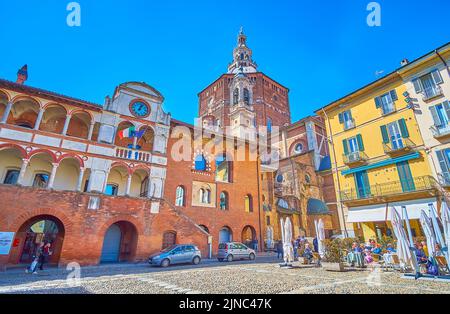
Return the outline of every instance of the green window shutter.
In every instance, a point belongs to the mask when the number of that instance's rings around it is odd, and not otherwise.
[[[429,108],[431,112],[435,127],[436,125],[437,127],[442,125],[442,122],[439,117],[437,113],[436,107],[434,106],[433,106],[429,107]]]
[[[343,140],[343,144],[344,154],[347,155],[348,155],[349,151],[348,150],[348,140],[346,139]]]
[[[384,143],[386,144],[390,142],[389,137],[389,136],[386,125],[381,125],[383,126],[380,126],[381,131],[383,140],[383,144]]]
[[[450,118],[450,103],[449,101],[445,101],[443,104],[444,110],[446,111],[447,117],[449,120]]]
[[[391,89],[390,94],[392,101],[394,101],[394,102],[398,100],[398,98],[396,90],[394,90],[396,89],[392,90]]]
[[[399,120],[398,120],[400,131],[403,138],[407,138],[409,137],[409,133],[407,127],[405,119],[401,119]]]
[[[412,81],[415,89],[415,92],[419,94],[420,93],[423,91],[421,80],[418,78],[417,78]]]
[[[448,177],[449,169],[448,165],[446,161],[445,150],[439,150],[441,151],[436,151],[436,152],[439,162],[441,169],[445,177],[446,174]]]
[[[363,140],[361,134],[357,134],[356,138],[357,140],[359,151],[363,152],[364,151],[364,147]]]
[[[339,116],[339,123],[342,124],[344,123],[343,114],[344,113],[339,113],[338,118]]]
[[[380,97],[376,97],[375,100],[376,108],[381,108],[381,99]]]
[[[441,75],[439,71],[440,70],[434,70],[433,72],[432,70],[432,74],[431,72],[434,82],[438,85],[443,83],[443,80]]]

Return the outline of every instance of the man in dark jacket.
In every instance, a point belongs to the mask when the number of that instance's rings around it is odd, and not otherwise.
[[[283,245],[282,241],[278,241],[276,245],[277,255],[277,257],[278,259],[283,258]]]

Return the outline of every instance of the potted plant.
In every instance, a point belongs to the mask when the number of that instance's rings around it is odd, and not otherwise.
[[[345,270],[344,267],[342,252],[343,247],[343,243],[341,239],[333,239],[335,240],[326,239],[324,242],[325,250],[325,254],[323,259],[321,263],[324,269],[330,271],[339,271],[341,272]]]

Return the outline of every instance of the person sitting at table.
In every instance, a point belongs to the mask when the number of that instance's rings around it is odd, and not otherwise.
[[[387,246],[386,251],[392,254],[395,253],[396,253],[396,251],[392,244],[390,243],[388,243]]]
[[[440,256],[444,256],[443,252],[442,251],[441,247],[437,242],[435,245],[435,251],[434,256],[436,257]]]
[[[428,264],[428,258],[425,252],[421,243],[417,243],[416,246],[416,254],[417,262],[420,264]]]
[[[421,245],[424,252],[426,256],[429,256],[429,252],[428,247],[425,241],[421,241],[423,242],[420,242],[420,246]]]
[[[364,259],[365,263],[369,264],[373,263],[374,259],[373,258],[370,250],[366,249],[364,252]]]
[[[372,249],[372,253],[377,255],[381,255],[382,251],[381,246],[380,244],[376,244],[376,246]]]
[[[307,243],[306,242],[304,251],[303,256],[307,261],[308,264],[311,264],[311,262],[313,259],[313,253],[309,243]]]

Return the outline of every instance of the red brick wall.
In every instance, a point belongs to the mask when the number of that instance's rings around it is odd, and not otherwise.
[[[255,229],[259,243],[261,243],[259,229],[259,202],[257,161],[251,161],[249,160],[232,162],[232,183],[223,183],[215,181],[215,167],[213,159],[211,162],[212,172],[201,173],[192,170],[193,165],[192,160],[179,162],[174,160],[171,155],[172,148],[177,139],[170,138],[168,145],[168,155],[167,177],[164,190],[165,194],[164,196],[171,204],[175,204],[176,188],[180,185],[185,187],[185,207],[177,207],[184,213],[194,220],[197,224],[206,226],[213,237],[213,252],[217,252],[219,232],[222,227],[227,226],[232,230],[234,241],[242,241],[241,234],[245,226],[250,225]],[[216,184],[216,201],[215,208],[192,206],[192,181],[199,181],[209,183]],[[222,191],[227,191],[229,198],[229,210],[219,210],[219,196]],[[253,212],[249,213],[245,211],[244,203],[244,199],[247,194],[252,195],[253,201]],[[216,147],[215,154],[219,154],[222,150]],[[195,158],[193,154],[191,158]]]
[[[277,126],[282,126],[290,122],[290,108],[288,96],[288,89],[279,84],[261,72],[248,74],[248,78],[256,80],[253,89],[253,93],[254,109],[256,112],[258,126],[266,126],[269,117],[272,121],[272,125]],[[199,116],[202,116],[208,112],[208,105],[211,98],[214,97],[214,107],[223,103],[223,107],[212,113],[218,118],[221,118],[223,125],[230,125],[228,116],[229,112],[230,96],[229,82],[233,78],[233,74],[225,74],[198,94],[199,100]]]
[[[97,210],[91,210],[87,208],[90,194],[62,191],[53,191],[42,189],[4,185],[0,185],[0,230],[16,232],[20,231],[21,226],[32,218],[38,216],[54,216],[63,224],[65,232],[61,250],[59,263],[63,265],[75,261],[83,265],[95,264],[99,263],[102,249],[104,234],[112,224],[122,221],[136,231],[122,241],[122,247],[128,245],[131,249],[128,255],[123,257],[130,261],[139,261],[146,260],[150,254],[161,249],[162,243],[162,234],[168,230],[175,230],[177,234],[177,243],[192,243],[198,245],[205,257],[207,253],[207,236],[192,224],[166,205],[161,206],[159,214],[150,214],[150,200],[125,197],[113,197],[101,195],[101,207]],[[19,246],[12,249],[9,256],[0,256],[0,266],[7,264],[17,264],[23,244],[22,238]]]

